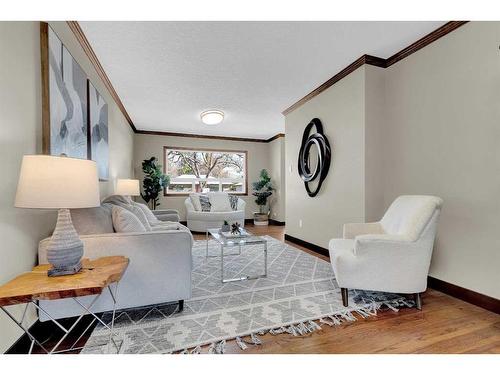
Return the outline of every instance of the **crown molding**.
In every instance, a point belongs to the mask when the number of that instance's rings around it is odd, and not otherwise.
[[[209,139],[232,141],[247,142],[268,143],[273,141],[286,135],[282,133],[279,133],[274,136],[267,139],[246,138],[238,137],[219,136],[211,135],[192,134],[171,132],[157,131],[139,130],[134,131],[136,134],[151,135],[161,136],[182,137],[190,138]]]
[[[283,115],[286,115],[313,98],[353,72],[360,67],[364,65],[371,65],[383,68],[387,68],[392,65],[393,65],[444,36],[470,21],[450,21],[403,49],[386,59],[370,55],[363,55],[331,78],[313,90],[305,96],[293,104],[282,112]]]
[[[67,21],[67,24],[75,36],[84,51],[112,97],[127,121],[134,133],[138,131],[137,130],[132,120],[124,106],[121,100],[100,62],[79,24],[77,21]]]

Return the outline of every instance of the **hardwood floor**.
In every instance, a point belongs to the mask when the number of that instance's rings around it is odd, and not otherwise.
[[[429,288],[423,296],[423,310],[405,308],[396,313],[391,310],[380,312],[377,316],[334,327],[323,326],[321,330],[304,337],[296,337],[286,334],[274,336],[268,334],[260,337],[264,345],[259,346],[250,346],[244,351],[240,350],[234,340],[227,342],[226,353],[249,354],[308,353],[493,353],[500,354],[500,315],[496,314]],[[256,227],[249,225],[245,227],[257,235],[269,235],[284,242],[285,226]],[[41,332],[43,340],[49,348],[58,341],[59,329],[45,325]],[[29,340],[23,339],[9,353],[26,353],[29,347]],[[294,244],[289,244],[328,261],[328,257],[319,254]],[[194,234],[195,239],[204,240],[206,234]],[[87,334],[79,341],[80,346],[85,343],[89,335]],[[63,324],[71,324],[71,319]],[[75,338],[81,333],[76,331]],[[35,352],[41,352],[35,346]]]
[[[402,309],[397,313],[390,310],[381,312],[375,317],[344,324],[336,327],[323,326],[321,331],[315,332],[305,337],[296,337],[285,334],[274,336],[267,334],[260,337],[264,345],[251,347],[242,352],[233,340],[227,343],[226,353],[264,354],[291,353],[495,353],[500,354],[500,315],[483,309],[429,288],[423,296],[423,310],[411,309]],[[266,234],[283,241],[285,229],[281,226],[258,227],[249,225],[245,227],[258,236]],[[326,257],[292,243],[285,241],[289,244],[328,261]],[[194,239],[204,239],[206,236],[196,234]]]

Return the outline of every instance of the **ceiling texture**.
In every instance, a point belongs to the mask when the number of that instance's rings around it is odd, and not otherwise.
[[[444,24],[445,22],[367,22],[79,22],[85,34],[138,130],[266,139],[284,131],[284,118],[281,112],[364,54],[387,58]],[[219,125],[204,125],[200,119],[200,113],[207,109],[219,109],[225,112],[225,120]]]

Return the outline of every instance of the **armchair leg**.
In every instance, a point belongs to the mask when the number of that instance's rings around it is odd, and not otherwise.
[[[178,303],[179,307],[178,305],[178,312],[182,312],[184,308],[184,300],[179,300]]]
[[[418,310],[422,310],[422,301],[421,294],[419,293],[415,293],[415,295],[414,295],[416,307]]]
[[[348,307],[348,289],[346,288],[341,288],[342,301],[344,306],[347,307]]]

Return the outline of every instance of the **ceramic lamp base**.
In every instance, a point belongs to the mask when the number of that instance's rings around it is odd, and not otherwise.
[[[56,226],[47,249],[47,260],[53,267],[48,272],[48,276],[57,276],[78,273],[81,269],[81,259],[83,255],[83,243],[79,237],[72,223],[69,209],[60,209],[59,212]]]
[[[76,274],[77,273],[81,270],[82,266],[80,262],[77,265],[69,266],[65,268],[56,268],[54,267],[50,269],[47,273],[49,277],[59,276]]]

